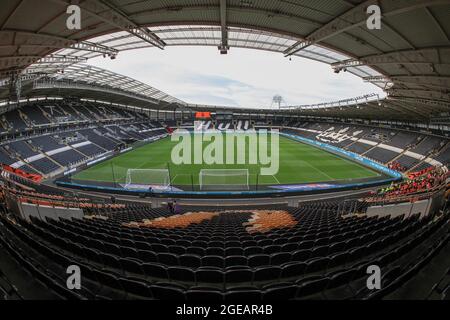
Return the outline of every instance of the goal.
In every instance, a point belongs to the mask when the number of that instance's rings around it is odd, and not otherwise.
[[[249,190],[249,173],[248,169],[202,169],[199,174],[199,182],[200,190],[205,191],[242,191]]]
[[[149,188],[156,189],[167,190],[170,186],[170,174],[168,169],[128,169],[126,177],[126,183],[124,187],[129,190],[148,190]]]

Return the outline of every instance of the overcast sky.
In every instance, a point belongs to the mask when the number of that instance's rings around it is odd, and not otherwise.
[[[370,93],[383,93],[379,88],[368,83],[364,83],[362,79],[348,73],[335,74],[329,65],[302,58],[293,57],[292,61],[280,54],[255,50],[232,48],[228,55],[220,55],[216,47],[168,47],[163,51],[155,49],[144,49],[121,52],[115,61],[108,58],[98,58],[89,62],[95,65],[134,78],[189,103],[223,105],[228,106],[257,108],[270,107],[274,96],[280,94],[288,105],[300,105],[334,101],[358,96]]]

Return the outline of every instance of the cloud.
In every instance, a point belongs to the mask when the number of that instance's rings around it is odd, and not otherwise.
[[[195,94],[191,95],[186,95],[179,98],[185,101],[200,101],[201,99],[202,103],[200,104],[215,105],[222,106],[239,107],[240,104],[236,101],[232,99],[224,97],[220,95],[208,94],[202,94],[201,97]]]
[[[379,88],[364,82],[359,78],[349,73],[334,74],[329,65],[305,59],[295,58],[291,61],[276,53],[244,49],[232,49],[228,55],[219,55],[216,48],[204,47],[170,47],[163,51],[154,49],[144,49],[121,52],[116,60],[98,58],[89,62],[100,67],[132,77],[189,103],[202,104],[212,104],[258,108],[270,107],[274,96],[281,95],[288,105],[300,105],[327,102],[349,98],[371,93],[383,93]]]

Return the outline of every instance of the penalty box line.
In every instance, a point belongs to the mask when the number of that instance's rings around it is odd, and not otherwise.
[[[268,175],[277,183],[275,184],[279,184],[280,185],[281,183],[275,175]],[[171,183],[171,184],[175,184],[175,182],[180,175],[178,174],[177,174],[172,178]]]

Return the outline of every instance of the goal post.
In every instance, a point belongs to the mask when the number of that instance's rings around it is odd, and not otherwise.
[[[171,184],[170,177],[170,173],[168,169],[128,169],[126,177],[125,189],[132,190],[147,190],[151,188],[154,189],[168,189]]]
[[[202,169],[199,174],[199,185],[201,191],[249,191],[249,173],[248,169]]]

